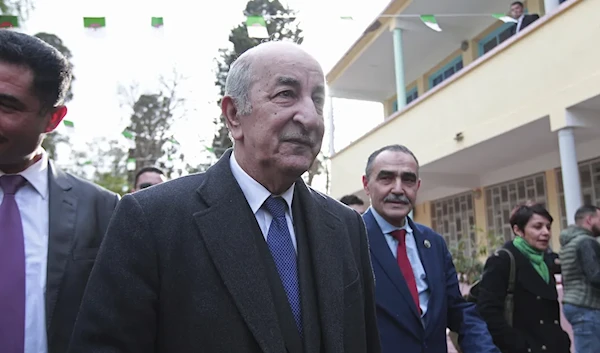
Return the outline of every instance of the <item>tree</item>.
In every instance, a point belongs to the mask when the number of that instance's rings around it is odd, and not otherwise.
[[[315,177],[324,173],[326,173],[326,177],[328,178],[328,171],[326,163],[327,163],[327,157],[321,152],[315,159],[312,164],[308,171],[303,175],[305,181],[307,185],[312,186]],[[328,185],[325,186],[328,188]]]
[[[267,29],[271,36],[271,40],[275,41],[284,40],[289,40],[300,44],[302,41],[302,30],[297,27],[294,16],[295,12],[286,8],[277,0],[252,0],[247,3],[245,11],[245,15],[260,15],[264,17],[267,23]],[[219,98],[217,104],[220,106],[222,98],[225,93],[225,84],[228,72],[231,65],[239,56],[249,49],[256,46],[261,43],[261,39],[249,38],[245,22],[232,29],[229,38],[230,48],[219,49],[219,56],[216,60],[217,64],[216,79],[215,83],[219,88]],[[216,130],[212,145],[214,154],[218,158],[229,148],[233,145],[229,136],[224,117],[222,116],[215,120]]]
[[[34,9],[33,1],[29,0],[0,0],[0,14],[13,15],[18,16],[22,20],[27,18],[30,11]]]
[[[62,53],[68,61],[71,68],[73,68],[72,59],[72,53],[59,37],[53,34],[42,32],[35,34],[35,36],[52,46]],[[41,146],[47,151],[49,158],[54,159],[57,157],[56,150],[56,145],[62,143],[69,143],[69,137],[58,133],[59,132],[51,132],[53,133],[47,134]],[[72,84],[68,89],[65,99],[65,104],[73,99]],[[72,81],[74,81],[74,76]]]
[[[132,133],[136,147],[129,149],[128,158],[135,158],[135,168],[129,172],[129,180],[132,184],[135,171],[147,166],[157,166],[165,171],[169,178],[176,170],[175,161],[183,163],[184,155],[179,152],[179,145],[170,132],[173,123],[185,114],[183,107],[185,100],[177,96],[182,77],[175,72],[172,80],[166,80],[162,76],[159,80],[160,88],[158,93],[136,94],[136,87],[132,86],[129,90],[121,89],[121,95],[126,100],[130,100],[130,105],[132,112],[127,130]],[[181,174],[184,169],[181,165],[176,173]]]

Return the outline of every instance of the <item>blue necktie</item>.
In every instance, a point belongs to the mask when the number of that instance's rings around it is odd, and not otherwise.
[[[288,206],[283,198],[279,197],[270,197],[265,201],[264,206],[273,217],[267,236],[267,243],[272,255],[285,291],[300,334],[302,337],[302,315],[296,253],[286,219],[285,212]]]

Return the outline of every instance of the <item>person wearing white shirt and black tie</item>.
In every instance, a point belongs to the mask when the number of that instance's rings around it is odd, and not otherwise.
[[[55,166],[41,147],[45,134],[53,131],[66,115],[67,109],[62,104],[72,76],[68,62],[58,51],[35,37],[7,30],[0,30],[0,352],[5,353],[65,353],[70,338],[83,293],[99,246],[113,211],[119,199],[118,195],[63,172]]]
[[[524,14],[524,4],[520,1],[516,1],[511,4],[511,15],[517,22],[512,28],[513,35],[520,32],[532,23],[539,19],[539,14]]]

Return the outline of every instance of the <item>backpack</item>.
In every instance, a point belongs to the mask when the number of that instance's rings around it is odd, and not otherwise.
[[[502,248],[495,251],[494,256],[499,256],[500,252],[505,252],[509,255],[510,259],[510,265],[508,286],[504,304],[504,316],[509,325],[511,328],[513,324],[514,302],[514,294],[516,278],[516,268],[514,256],[508,249]],[[477,303],[477,297],[479,292],[479,288],[480,280],[474,283],[469,292],[466,299],[472,303]]]

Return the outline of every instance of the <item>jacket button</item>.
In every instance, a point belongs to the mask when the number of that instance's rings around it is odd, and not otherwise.
[[[532,352],[530,347],[529,349],[528,347],[527,352],[531,353],[529,352]]]
[[[554,324],[558,325],[559,323],[559,321],[558,320],[554,320]]]
[[[540,324],[542,324],[543,326],[544,322],[543,320],[542,320],[540,320]]]
[[[541,300],[541,298],[542,297],[538,296],[537,295],[536,300]]]
[[[541,348],[541,350],[546,351],[547,349],[545,345],[542,345]]]

